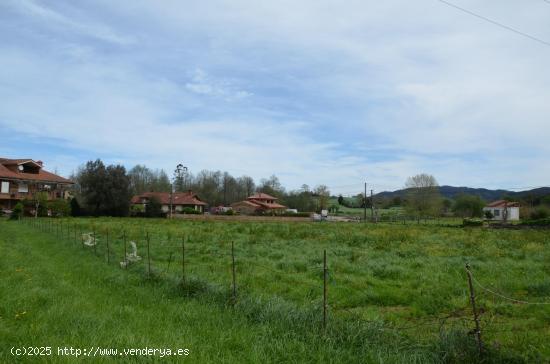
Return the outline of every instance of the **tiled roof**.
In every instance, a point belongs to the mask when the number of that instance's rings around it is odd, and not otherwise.
[[[257,199],[255,200],[262,199],[276,200],[279,198],[277,198],[265,193],[256,193],[246,198],[249,199]]]
[[[201,201],[199,197],[191,191],[186,192],[177,192],[173,194],[172,205],[207,205],[205,202]],[[147,192],[142,194],[134,196],[131,201],[132,204],[141,204],[143,199],[147,199],[151,197],[155,197],[159,200],[161,204],[166,205],[170,205],[170,193],[166,192]]]
[[[25,173],[8,169],[5,165],[15,165],[27,162],[31,162],[39,166],[38,163],[30,159],[12,159],[0,158],[0,178],[14,179],[27,181],[46,182],[63,183],[72,184],[73,182],[67,179],[47,171],[41,168],[38,169],[38,173]]]
[[[500,207],[504,208],[505,206],[508,207],[518,207],[520,206],[518,202],[512,202],[504,200],[497,200],[486,205],[486,207]]]

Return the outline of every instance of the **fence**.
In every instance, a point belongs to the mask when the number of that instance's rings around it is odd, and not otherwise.
[[[232,240],[216,247],[206,244],[190,244],[191,237],[188,233],[176,234],[151,234],[141,227],[128,231],[121,229],[110,230],[91,223],[85,224],[47,218],[29,218],[20,220],[24,224],[44,232],[49,233],[89,251],[94,255],[104,260],[106,264],[117,264],[124,270],[145,272],[148,279],[159,279],[177,276],[184,289],[191,278],[202,277],[206,281],[226,288],[227,302],[234,306],[242,296],[250,293],[246,288],[246,282],[257,278],[258,269],[268,273],[271,279],[282,282],[284,287],[300,284],[300,291],[305,293],[305,301],[318,310],[318,318],[320,333],[326,332],[334,313],[349,311],[345,304],[331,299],[331,291],[336,288],[330,262],[330,250],[322,249],[314,266],[301,267],[297,272],[290,273],[252,261],[239,261],[240,250]],[[397,326],[387,323],[380,325],[380,330],[405,331],[422,327],[436,326],[442,329],[445,325],[454,324],[466,329],[470,325],[480,356],[486,352],[482,332],[517,332],[516,328],[493,327],[499,323],[491,319],[487,311],[481,312],[479,304],[483,297],[476,293],[476,289],[487,295],[515,304],[528,305],[550,305],[550,302],[532,302],[509,297],[482,283],[477,279],[471,267],[466,264],[464,285],[469,290],[469,300],[459,309],[424,318],[410,325]],[[221,268],[223,274],[213,273]]]

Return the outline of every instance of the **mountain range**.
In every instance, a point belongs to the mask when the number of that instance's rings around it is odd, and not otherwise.
[[[501,189],[493,190],[482,188],[458,187],[450,186],[444,185],[446,186],[439,186],[439,190],[442,196],[446,198],[453,199],[462,194],[476,195],[486,201],[491,201],[501,199],[507,196],[516,199],[527,199],[550,195],[550,187],[543,187],[522,191],[512,191]],[[377,197],[387,198],[400,197],[405,197],[409,189],[403,189],[390,192],[386,191],[376,194]]]

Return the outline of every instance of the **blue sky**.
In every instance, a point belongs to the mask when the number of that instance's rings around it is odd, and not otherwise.
[[[548,185],[550,177],[549,67],[550,47],[495,26],[436,1],[249,1],[66,1],[6,0],[0,2],[0,119],[0,156],[42,159],[48,168],[66,175],[88,160],[98,158],[130,167],[138,163],[171,171],[180,161],[194,173],[204,169],[224,169],[235,175],[249,174],[257,179],[276,174],[287,188],[325,184],[335,193],[351,194],[360,191],[365,180],[377,191],[401,188],[407,177],[419,173],[432,173],[441,184],[494,188],[518,188]],[[458,5],[550,42],[550,4],[540,0],[528,2],[455,0]]]

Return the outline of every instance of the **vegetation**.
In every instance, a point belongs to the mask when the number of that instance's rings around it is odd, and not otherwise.
[[[436,180],[433,176],[425,174],[420,174],[409,178],[406,183],[406,186],[408,190],[406,208],[412,215],[420,217],[433,216],[439,216],[441,209],[442,200],[438,188],[438,184]]]
[[[483,209],[485,206],[485,202],[478,196],[462,194],[457,197],[452,209],[455,215],[455,216],[472,218],[475,217],[480,218],[484,216]]]
[[[69,219],[59,222],[78,231],[95,231],[98,235],[98,264],[106,264],[106,233],[109,228],[111,265],[118,265],[123,256],[123,235],[136,242],[142,260],[130,266],[128,274],[147,274],[147,259],[145,233],[149,233],[153,281],[177,280],[181,275],[181,238],[186,235],[186,284],[183,288],[184,294],[223,306],[230,302],[231,272],[231,240],[235,243],[238,301],[235,313],[249,325],[266,325],[270,327],[284,327],[285,337],[301,339],[304,345],[316,345],[309,341],[312,333],[318,334],[321,315],[323,249],[327,249],[329,273],[329,332],[326,345],[336,344],[346,355],[333,360],[348,362],[366,361],[409,362],[415,358],[421,362],[474,362],[473,337],[467,334],[473,327],[464,264],[470,262],[476,281],[503,295],[527,302],[549,302],[550,288],[547,283],[550,241],[545,231],[468,229],[433,225],[369,224],[195,222],[186,221],[96,218],[92,219]],[[546,339],[550,329],[550,305],[513,304],[476,286],[488,362],[543,362],[550,357]],[[71,234],[62,249],[73,252],[83,250]],[[287,338],[278,343],[282,350],[292,350]],[[326,349],[315,348],[321,356]],[[50,226],[53,235],[58,231]]]
[[[113,165],[105,166],[100,159],[87,162],[86,165],[79,170],[76,179],[80,188],[81,198],[88,212],[95,216],[105,215],[112,216],[127,216],[129,213],[129,206],[131,197],[129,186],[129,179],[123,166],[119,165]]]

